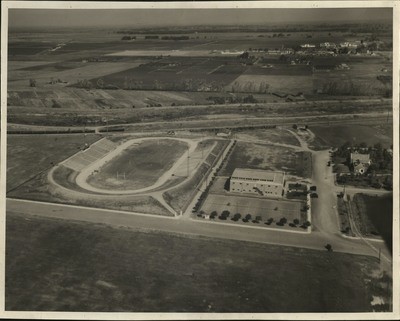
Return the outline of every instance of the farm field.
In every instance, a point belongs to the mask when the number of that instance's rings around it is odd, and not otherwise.
[[[106,75],[101,78],[105,86],[111,86],[123,89],[169,90],[200,91],[220,91],[220,88],[229,83],[239,75],[245,68],[241,66],[240,61],[232,57],[217,58],[199,57],[168,57],[168,58],[152,61],[146,64],[119,72]],[[233,64],[237,68],[228,72],[219,72],[219,68],[224,67],[225,63]],[[94,83],[99,83],[98,77],[90,80]],[[231,70],[233,66],[228,66]]]
[[[373,145],[380,142],[384,148],[389,148],[393,143],[392,133],[393,129],[392,124],[371,125],[359,125],[355,124],[349,125],[334,125],[322,126],[312,125],[308,127],[324,145],[338,147],[342,145],[346,142],[357,144],[364,142],[368,145]]]
[[[143,141],[138,145],[134,144],[130,146],[109,162],[101,167],[98,173],[89,176],[88,183],[96,187],[120,190],[129,189],[137,189],[147,187],[153,185],[168,169],[172,167],[176,160],[180,158],[187,149],[187,145],[180,141],[169,139],[161,139],[154,141]]]
[[[256,87],[255,93],[262,83],[267,84],[268,88],[268,92],[277,92],[287,94],[296,95],[299,93],[312,94],[313,90],[313,85],[311,76],[301,76],[273,75],[247,74],[245,75],[241,75],[237,78],[232,81],[226,88],[228,90],[233,87],[238,86],[242,88],[246,88],[246,84],[252,83]]]
[[[380,268],[376,258],[294,248],[217,239],[191,238],[161,233],[149,233],[78,222],[69,222],[15,214],[7,214],[5,310],[48,311],[192,312],[350,312],[373,311],[370,302],[374,289],[379,288],[382,281],[374,272]]]
[[[257,216],[261,216],[260,226],[263,226],[263,223],[272,218],[276,223],[282,218],[286,218],[289,224],[295,219],[300,220],[300,225],[307,220],[306,215],[300,211],[304,205],[299,201],[288,201],[281,199],[276,199],[258,198],[251,195],[245,195],[232,193],[228,195],[214,194],[209,194],[204,202],[201,210],[208,214],[216,211],[219,216],[224,211],[229,211],[230,215],[227,222],[231,222],[231,218],[238,213],[244,218],[247,214],[251,214],[251,219],[254,220]]]
[[[80,148],[83,148],[83,134],[70,134],[68,135],[14,135],[8,135],[7,142],[7,191],[15,188],[24,182],[31,179],[41,172],[46,170],[53,166],[51,163],[56,164],[79,151]],[[93,134],[86,134],[85,141],[90,144],[98,140],[100,137]]]
[[[219,174],[222,176],[231,176],[235,168],[242,168],[263,169],[277,171],[284,171],[292,175],[303,176],[307,177],[311,174],[307,162],[303,162],[304,155],[308,152],[297,152],[286,147],[275,146],[266,144],[250,143],[238,141],[233,151],[225,165]],[[311,157],[307,157],[309,163],[311,161]]]

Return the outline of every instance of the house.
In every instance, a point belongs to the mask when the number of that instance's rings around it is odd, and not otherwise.
[[[300,45],[301,48],[314,48],[317,46],[314,44],[309,44],[308,43]]]
[[[263,196],[267,197],[280,198],[283,196],[284,192],[285,180],[285,176],[284,172],[261,170],[238,168],[236,168],[233,173],[230,180],[230,192],[254,194]]]
[[[370,156],[369,154],[361,154],[357,152],[350,154],[350,162],[353,166],[353,170],[355,173],[362,174],[366,173],[366,172],[368,168],[371,163]]]

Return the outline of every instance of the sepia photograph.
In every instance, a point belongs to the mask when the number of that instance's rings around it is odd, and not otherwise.
[[[3,240],[3,315],[10,317],[60,318],[177,319],[311,319],[391,319],[399,317],[398,273],[399,251],[398,165],[399,122],[399,15],[394,1],[343,1],[163,2],[76,2],[6,1],[2,3],[1,187]]]

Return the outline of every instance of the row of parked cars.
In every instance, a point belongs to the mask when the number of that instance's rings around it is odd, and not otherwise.
[[[317,191],[317,187],[315,186],[311,186],[310,189],[310,198],[318,198],[318,195],[316,191]]]

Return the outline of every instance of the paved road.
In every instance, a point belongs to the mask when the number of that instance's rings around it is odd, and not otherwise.
[[[220,238],[297,247],[319,250],[325,250],[324,247],[327,242],[331,242],[333,246],[334,251],[355,254],[368,255],[377,257],[377,250],[374,250],[360,239],[351,239],[342,237],[337,234],[330,237],[319,231],[314,231],[310,234],[302,233],[294,233],[269,229],[261,227],[237,226],[233,224],[227,224],[206,221],[190,220],[152,215],[136,214],[112,210],[96,209],[65,205],[13,199],[7,199],[7,215],[13,215],[13,213],[18,213],[71,220],[78,220],[82,221],[107,224],[117,226],[123,226],[137,229],[158,230],[173,233],[197,235],[215,238]],[[384,247],[383,243],[376,242],[376,248],[382,247],[382,254],[388,258],[390,257]]]

